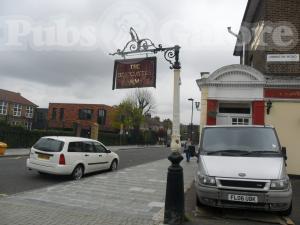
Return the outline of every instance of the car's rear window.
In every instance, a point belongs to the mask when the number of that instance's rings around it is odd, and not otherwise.
[[[57,139],[47,138],[41,138],[33,147],[38,150],[40,150],[50,152],[59,152],[63,149],[64,143],[63,141],[55,140]]]

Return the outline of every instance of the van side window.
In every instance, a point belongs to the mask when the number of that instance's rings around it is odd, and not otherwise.
[[[82,142],[70,142],[68,148],[68,152],[83,152],[82,146]]]
[[[105,147],[103,146],[99,143],[94,142],[95,152],[100,153],[105,153],[106,151]]]
[[[86,152],[94,152],[94,150],[93,143],[91,142],[85,142],[81,143],[83,144],[83,151]]]

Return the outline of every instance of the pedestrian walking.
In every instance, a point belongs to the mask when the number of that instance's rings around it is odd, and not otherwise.
[[[190,149],[192,148],[190,148],[192,144],[190,139],[189,138],[185,144],[184,150],[186,157],[186,161],[189,162],[190,161],[191,153]]]

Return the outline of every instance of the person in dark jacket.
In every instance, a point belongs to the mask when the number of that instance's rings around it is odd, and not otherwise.
[[[190,147],[192,144],[190,139],[189,138],[185,144],[184,150],[186,157],[186,161],[189,162],[190,160],[191,154],[190,150],[191,148]]]

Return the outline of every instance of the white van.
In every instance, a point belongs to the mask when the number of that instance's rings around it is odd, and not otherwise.
[[[199,162],[197,171],[195,177],[195,181],[197,205],[206,205],[215,207],[264,210],[278,212],[284,215],[289,215],[292,210],[292,186],[286,171],[286,149],[280,145],[275,129],[273,127],[259,126],[212,126],[203,128],[199,153]]]
[[[116,170],[119,162],[119,158],[117,154],[110,151],[100,142],[91,139],[76,137],[54,137],[51,136],[47,137],[42,137],[31,149],[30,156],[27,160],[27,167],[31,170],[36,170],[41,173],[45,173],[61,175],[71,175],[76,180],[81,179],[83,175],[92,172],[103,170]]]

